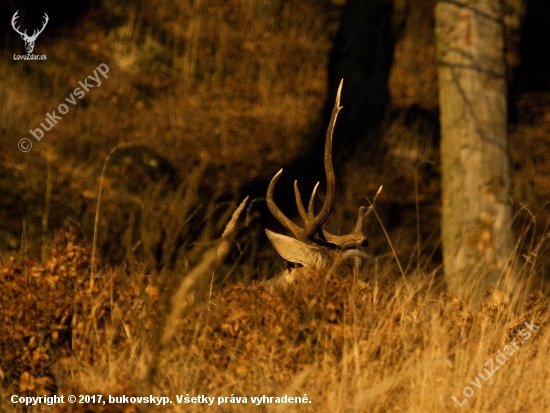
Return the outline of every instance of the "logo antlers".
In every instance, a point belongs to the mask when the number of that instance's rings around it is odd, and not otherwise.
[[[293,272],[296,264],[312,269],[319,269],[324,268],[333,270],[337,273],[344,273],[358,270],[360,266],[360,249],[368,245],[367,238],[362,232],[363,220],[366,214],[365,207],[360,207],[357,221],[353,230],[350,234],[338,236],[331,234],[322,228],[323,224],[327,221],[332,211],[335,195],[335,177],[332,162],[332,146],[333,132],[338,113],[342,109],[340,101],[343,79],[338,89],[337,95],[326,136],[324,162],[327,184],[326,196],[321,211],[315,216],[314,207],[315,197],[319,182],[314,188],[306,210],[303,205],[297,181],[293,182],[297,208],[303,223],[303,228],[290,220],[276,205],[273,197],[275,185],[282,173],[282,169],[274,176],[268,187],[266,198],[267,206],[274,217],[287,229],[295,235],[295,239],[266,229],[266,234],[276,250],[290,265],[280,278],[288,283],[292,282],[295,276]],[[381,186],[376,195],[375,200],[382,188]]]
[[[19,34],[20,34],[25,43],[25,47],[28,54],[32,53],[34,48],[36,39],[44,29],[48,23],[49,19],[48,14],[44,13],[45,20],[41,29],[39,30],[34,30],[32,36],[28,36],[26,32],[21,32],[17,26],[16,28],[16,21],[19,17],[18,15],[19,11],[16,11],[12,18],[12,21],[11,21],[13,29]]]

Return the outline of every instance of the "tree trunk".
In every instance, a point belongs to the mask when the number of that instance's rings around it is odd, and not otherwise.
[[[510,171],[508,159],[506,73],[503,25],[503,13],[501,0],[461,0],[452,2],[440,1],[436,7],[436,32],[441,133],[442,191],[442,236],[444,267],[450,289],[462,295],[473,295],[475,307],[486,288],[500,287],[507,271],[514,247],[514,237],[511,231]]]

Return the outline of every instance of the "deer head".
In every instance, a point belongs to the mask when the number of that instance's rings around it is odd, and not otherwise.
[[[324,165],[327,183],[326,195],[322,208],[317,215],[314,210],[315,196],[319,183],[314,187],[306,210],[303,205],[297,181],[293,182],[297,208],[303,223],[302,227],[290,220],[276,205],[273,197],[275,186],[282,173],[282,169],[274,176],[268,187],[266,198],[267,205],[272,215],[287,229],[296,237],[292,238],[266,229],[266,234],[276,250],[289,264],[289,268],[279,277],[288,283],[294,279],[296,264],[305,268],[316,269],[326,268],[340,274],[358,270],[360,266],[360,249],[368,245],[366,236],[362,232],[363,220],[365,213],[365,207],[360,207],[357,221],[352,233],[345,235],[332,235],[321,227],[328,220],[333,208],[335,196],[335,178],[332,161],[332,143],[334,126],[339,112],[342,108],[340,104],[340,97],[343,83],[343,79],[339,86],[326,136],[324,156]]]
[[[16,21],[19,16],[18,15],[19,11],[17,11],[13,16],[11,21],[13,29],[19,34],[20,34],[25,43],[25,47],[28,54],[32,53],[34,48],[36,39],[46,26],[49,20],[48,14],[44,13],[45,20],[41,29],[39,30],[34,30],[32,36],[28,36],[26,32],[21,32],[17,26],[16,28]]]

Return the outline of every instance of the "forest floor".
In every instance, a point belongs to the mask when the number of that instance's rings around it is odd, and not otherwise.
[[[550,232],[550,93],[521,93],[515,103],[516,123],[509,128],[514,224],[523,283],[509,303],[490,296],[477,312],[467,311],[467,299],[443,292],[440,245],[440,167],[436,131],[393,110],[381,133],[384,151],[373,163],[361,152],[335,168],[339,181],[335,210],[329,225],[333,233],[352,228],[358,205],[368,205],[380,185],[385,186],[374,217],[365,225],[370,245],[360,284],[309,273],[289,294],[270,295],[257,283],[285,267],[266,241],[262,227],[273,226],[262,200],[273,174],[307,152],[317,131],[326,93],[328,57],[342,7],[307,0],[257,8],[231,1],[195,9],[166,2],[151,2],[136,9],[112,5],[88,11],[69,35],[39,39],[36,53],[47,51],[48,62],[13,62],[11,49],[0,57],[0,193],[0,344],[0,405],[3,411],[25,411],[10,402],[11,395],[73,394],[169,396],[174,404],[158,411],[199,411],[206,406],[176,403],[176,394],[248,397],[247,405],[215,402],[211,411],[269,411],[282,407],[274,404],[252,405],[250,396],[307,396],[311,404],[283,405],[284,411],[448,411],[459,408],[452,395],[472,411],[549,411],[548,387],[550,380],[544,361],[550,348],[545,290],[550,268],[547,238]],[[166,290],[199,265],[222,231],[236,201],[253,194],[230,257],[218,270],[214,291],[186,300],[184,316],[172,327],[167,320],[174,309]],[[88,92],[28,153],[18,150],[18,141],[29,134],[103,63],[109,68],[106,78]],[[478,381],[487,360],[496,356],[531,321],[539,326],[491,379]],[[86,402],[80,406],[56,405],[50,411],[146,411],[148,405],[95,404]],[[169,235],[179,242],[180,251],[159,250]],[[98,242],[94,269],[90,263],[96,222]],[[93,269],[102,274],[91,287]],[[291,187],[291,176],[278,185]],[[170,331],[170,341],[158,341]],[[462,393],[470,385],[472,397]]]

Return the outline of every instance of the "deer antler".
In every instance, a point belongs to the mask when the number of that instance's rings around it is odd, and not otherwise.
[[[48,22],[49,22],[49,18],[47,14],[45,12],[44,15],[45,20],[43,23],[43,27],[39,30],[34,30],[32,36],[28,36],[26,32],[27,31],[26,29],[24,33],[19,30],[20,26],[15,27],[16,21],[19,17],[18,13],[20,12],[16,10],[16,12],[13,16],[11,21],[13,29],[25,39],[25,38],[32,41],[32,40],[36,40],[36,39],[45,28]]]
[[[47,14],[45,12],[44,15],[45,21],[43,22],[43,26],[40,30],[39,29],[35,35],[34,31],[33,30],[33,34],[32,38],[36,39],[40,33],[44,30],[46,26],[49,21],[49,18]]]
[[[266,197],[267,206],[272,214],[281,224],[295,235],[297,239],[307,244],[313,243],[313,236],[318,233],[322,225],[326,222],[330,215],[333,207],[335,194],[335,179],[332,161],[332,142],[334,126],[339,112],[342,108],[340,105],[340,101],[343,79],[339,86],[335,103],[332,113],[326,136],[324,162],[327,184],[327,188],[326,195],[322,209],[316,216],[314,213],[314,199],[319,182],[315,187],[310,198],[307,213],[303,205],[296,180],[294,184],[296,203],[299,213],[304,223],[303,228],[293,222],[276,206],[273,196],[275,186],[284,169],[282,169],[274,176],[269,185]]]
[[[359,209],[358,219],[352,233],[339,236],[333,235],[323,229],[322,234],[325,241],[336,246],[337,248],[346,249],[360,246],[363,247],[368,247],[368,242],[366,236],[362,233],[363,220],[366,215],[373,210],[375,202],[382,191],[383,186],[380,186],[367,212],[365,212],[365,207],[361,206]]]
[[[284,285],[292,283],[299,270],[299,266],[311,269],[327,269],[336,274],[345,274],[352,271],[356,276],[361,265],[361,247],[367,247],[367,240],[362,231],[363,219],[373,210],[375,201],[381,191],[382,186],[378,191],[370,207],[366,212],[364,207],[360,207],[356,224],[352,232],[347,235],[336,236],[322,229],[322,225],[326,222],[330,215],[333,207],[335,196],[335,179],[332,161],[332,143],[334,127],[338,114],[341,109],[340,100],[343,80],[339,86],[326,136],[324,163],[327,182],[326,196],[321,211],[316,216],[314,210],[315,196],[320,183],[315,185],[309,200],[307,210],[305,209],[298,186],[298,182],[294,181],[294,189],[297,208],[304,225],[301,227],[289,219],[275,204],[273,196],[275,186],[282,173],[282,169],[274,176],[268,187],[266,198],[267,205],[273,216],[286,228],[293,233],[296,238],[292,238],[266,229],[266,234],[277,252],[289,263],[289,267],[278,277],[273,278],[272,285]]]
[[[13,28],[16,32],[22,36],[27,36],[26,33],[26,29],[24,33],[19,30],[19,26],[16,27],[15,25],[17,20],[19,16],[18,15],[19,11],[16,11],[12,18],[12,19],[11,23]]]

